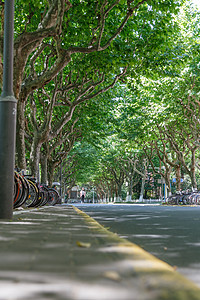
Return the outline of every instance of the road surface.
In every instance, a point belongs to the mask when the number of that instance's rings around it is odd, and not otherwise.
[[[85,204],[76,204],[80,209],[84,211],[103,225],[107,227],[113,232],[118,233],[121,237],[126,238],[140,246],[162,260],[175,267],[181,273],[194,282],[200,287],[200,207],[178,206],[142,205],[131,205]]]

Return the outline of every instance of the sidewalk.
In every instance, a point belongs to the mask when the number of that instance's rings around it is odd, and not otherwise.
[[[62,206],[16,211],[12,221],[0,221],[0,296],[0,300],[49,300],[53,299],[64,300],[159,300],[165,299],[174,300],[186,300],[200,299],[200,290],[191,282],[176,272],[173,268],[149,254],[140,248],[106,229],[84,213],[72,206]]]

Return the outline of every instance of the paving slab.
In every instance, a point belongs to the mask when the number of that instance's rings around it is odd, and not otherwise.
[[[170,266],[151,255],[136,245],[111,232],[79,209],[70,205],[60,206],[14,211],[14,216],[12,221],[0,220],[0,300],[48,300],[52,299],[67,300],[151,300],[174,299],[186,300],[200,299],[200,289],[194,284],[178,273]]]

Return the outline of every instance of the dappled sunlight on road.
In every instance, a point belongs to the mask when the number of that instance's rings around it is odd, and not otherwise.
[[[200,207],[172,207],[153,205],[126,205],[86,205],[80,209],[82,209],[105,226],[110,228],[110,230],[119,234],[119,236],[127,239],[143,248],[162,260],[168,263],[200,286],[200,257],[199,253],[200,241]]]
[[[93,283],[82,280],[81,281],[73,280],[70,278],[65,278],[57,276],[52,276],[48,274],[35,273],[31,272],[5,272],[0,272],[0,276],[1,280],[0,284],[1,294],[1,299],[23,300],[48,299],[70,299],[83,300],[83,294],[85,299],[90,300],[107,300],[111,298],[113,299],[120,300],[124,298],[132,300],[128,296],[127,298],[128,292],[125,287],[123,288],[115,286],[115,289],[111,286],[107,286],[102,283]]]

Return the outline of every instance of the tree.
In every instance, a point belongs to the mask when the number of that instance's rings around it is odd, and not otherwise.
[[[16,0],[16,18],[15,38],[14,75],[14,90],[15,96],[18,100],[17,115],[17,159],[19,167],[26,168],[24,132],[25,124],[24,113],[28,97],[36,91],[44,87],[72,62],[76,62],[77,58],[84,57],[102,60],[102,65],[115,66],[115,74],[119,73],[119,68],[123,67],[128,63],[141,65],[137,63],[140,55],[144,61],[145,54],[151,53],[150,49],[155,49],[164,42],[164,34],[172,28],[172,24],[168,23],[173,13],[176,13],[181,1],[177,1],[169,0],[166,4],[164,0],[151,1],[147,6],[147,0],[140,0],[135,5],[135,1],[115,0],[108,2],[103,0],[99,1],[61,0],[26,1],[22,0]],[[0,59],[2,62],[3,33],[1,27],[0,44]],[[5,3],[1,2],[1,9],[2,11]],[[103,50],[105,55],[100,55]],[[109,46],[110,52],[107,51]]]
[[[19,26],[17,32],[18,34],[15,40],[14,75],[14,89],[15,95],[18,100],[17,123],[17,145],[18,161],[21,167],[25,168],[26,163],[25,158],[24,129],[25,121],[23,116],[26,103],[28,96],[37,89],[41,88],[49,82],[68,65],[75,53],[91,53],[97,51],[102,51],[106,49],[121,31],[135,10],[146,1],[143,1],[135,7],[124,10],[120,17],[113,24],[109,29],[105,22],[113,16],[113,10],[117,10],[119,1],[114,1],[110,4],[95,2],[89,5],[86,1],[83,7],[79,1],[75,1],[71,4],[68,0],[55,0],[53,1],[44,1],[39,3],[32,1],[28,4],[21,1],[16,1],[16,11],[19,11],[22,16],[17,14],[18,21],[23,19],[24,26]],[[84,25],[80,33],[80,28],[83,24],[84,17]],[[28,18],[24,19],[28,11]],[[71,36],[76,37],[71,41]],[[85,14],[88,16],[86,21]],[[76,18],[78,14],[80,18]],[[109,37],[106,40],[105,36]]]
[[[29,96],[29,103],[27,116],[28,130],[28,140],[32,140],[31,144],[30,159],[30,164],[31,174],[37,177],[38,167],[40,155],[40,151],[43,143],[51,142],[55,137],[58,141],[60,135],[60,141],[56,142],[58,147],[68,139],[68,132],[64,133],[66,125],[70,122],[77,106],[84,102],[89,100],[108,90],[114,86],[118,79],[124,75],[124,71],[109,82],[106,82],[104,74],[97,72],[93,76],[88,78],[87,74],[82,76],[78,75],[74,76],[70,73],[64,77],[62,73],[58,75],[53,82],[50,82],[50,88],[48,85],[44,88],[37,91]]]

